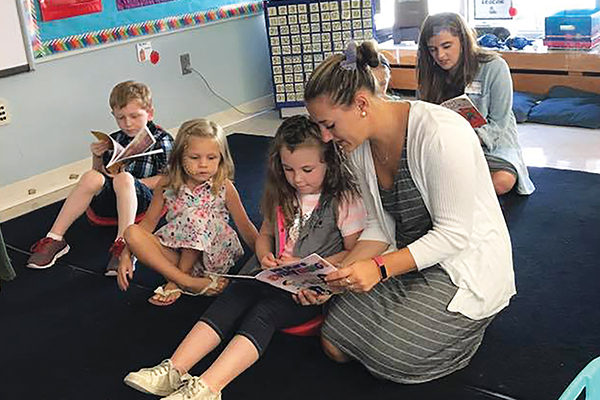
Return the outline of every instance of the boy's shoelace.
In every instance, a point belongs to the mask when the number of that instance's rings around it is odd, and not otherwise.
[[[115,240],[115,241],[111,246],[109,250],[109,254],[110,253],[116,257],[120,256],[126,244],[125,243],[124,238],[120,237]]]
[[[33,252],[37,252],[42,250],[49,244],[53,241],[53,239],[48,237],[44,237],[32,245],[30,249]]]

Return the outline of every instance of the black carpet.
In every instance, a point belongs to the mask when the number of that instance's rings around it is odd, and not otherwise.
[[[550,169],[530,168],[531,175],[538,189],[531,197],[507,196],[501,200],[512,238],[518,294],[489,327],[482,346],[468,367],[447,378],[427,384],[407,386],[374,379],[358,364],[336,365],[323,355],[316,339],[277,334],[264,357],[223,391],[223,399],[412,399],[556,399],[579,370],[600,352],[600,323],[598,319],[600,238],[600,175]],[[101,275],[115,229],[93,227],[82,217],[76,222],[65,236],[72,250],[48,271],[32,271],[23,267],[29,246],[47,232],[60,207],[57,203],[2,224],[1,228],[18,275],[14,281],[2,284],[0,295],[0,399],[138,399],[151,398],[128,388],[120,382],[126,373],[139,367],[153,365],[168,357],[210,302],[208,298],[182,298],[172,306],[160,309],[145,302],[161,278],[145,268],[137,268],[133,287],[125,294],[119,291],[114,280]],[[268,138],[233,134],[229,140],[236,164],[236,185],[253,221],[260,223],[258,208],[264,175]],[[211,357],[196,366],[192,373],[199,374],[211,362]]]

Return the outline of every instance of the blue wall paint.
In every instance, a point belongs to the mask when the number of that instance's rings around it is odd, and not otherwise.
[[[0,127],[0,187],[90,156],[89,145],[94,139],[88,130],[116,131],[116,124],[109,112],[108,97],[111,88],[120,81],[134,79],[147,83],[153,91],[156,122],[167,128],[175,127],[187,119],[204,116],[230,108],[211,94],[196,74],[180,75],[179,54],[190,53],[193,67],[203,73],[216,91],[235,104],[241,104],[271,93],[270,68],[263,15],[239,19],[149,39],[161,56],[161,61],[156,65],[137,62],[134,42],[74,55],[38,64],[35,71],[0,79],[0,98],[6,99],[12,115],[12,123]]]

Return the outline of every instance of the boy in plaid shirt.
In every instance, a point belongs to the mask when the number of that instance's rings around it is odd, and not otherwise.
[[[27,263],[29,268],[42,269],[51,267],[57,259],[69,251],[69,247],[63,236],[72,223],[84,213],[89,205],[98,216],[118,219],[117,236],[109,251],[109,259],[105,275],[115,277],[119,258],[124,245],[122,235],[125,229],[134,222],[136,214],[144,212],[149,206],[152,196],[152,191],[160,179],[160,175],[166,167],[168,158],[173,146],[173,139],[170,134],[152,122],[154,113],[150,89],[144,84],[132,81],[118,83],[111,91],[109,102],[114,117],[120,130],[110,136],[125,148],[138,133],[147,126],[156,140],[153,150],[163,149],[160,153],[137,158],[126,164],[115,174],[109,173],[104,167],[110,159],[111,153],[107,142],[95,142],[90,146],[93,156],[93,168],[83,175],[74,189],[66,199],[58,216],[46,237],[41,239],[32,246],[32,254]]]

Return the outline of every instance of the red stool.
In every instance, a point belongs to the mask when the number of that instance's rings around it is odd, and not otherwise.
[[[118,219],[115,217],[103,217],[96,214],[90,206],[86,210],[86,216],[92,225],[101,226],[116,226],[118,223]],[[139,223],[145,217],[145,211],[135,216],[135,224]]]
[[[324,315],[320,315],[302,324],[293,327],[287,328],[280,330],[283,332],[291,335],[302,336],[319,336],[322,324],[324,320]]]

